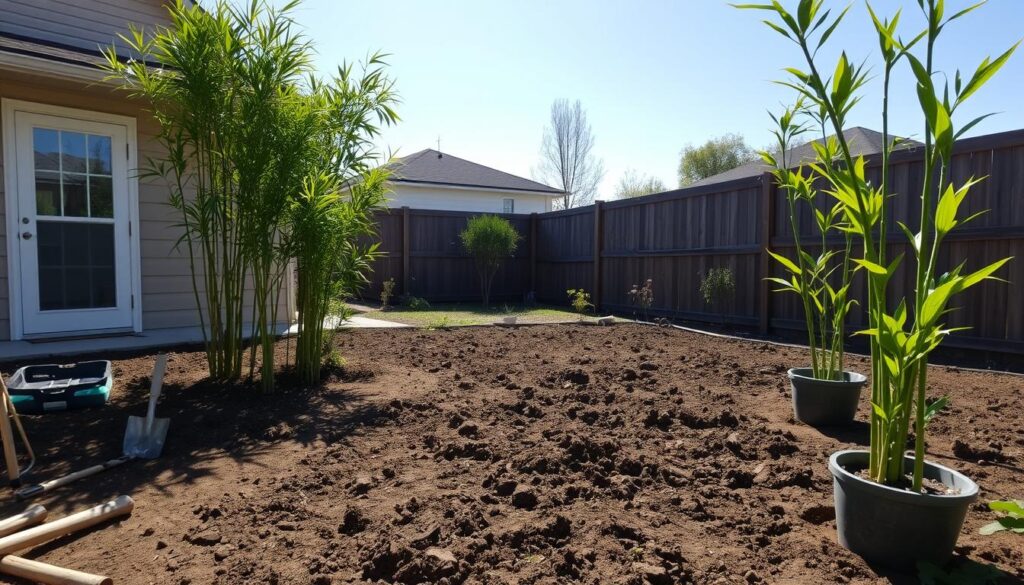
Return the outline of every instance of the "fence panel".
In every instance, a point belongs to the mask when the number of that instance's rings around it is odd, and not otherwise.
[[[763,175],[724,183],[534,215],[507,215],[524,238],[515,256],[506,263],[495,283],[494,298],[518,300],[531,290],[542,303],[567,304],[566,289],[582,288],[590,292],[604,310],[632,314],[628,290],[650,277],[654,288],[652,314],[709,322],[730,322],[769,331],[804,330],[802,310],[796,296],[771,293],[763,277],[782,274],[781,268],[765,254],[768,248],[793,258],[794,243],[785,193],[771,185],[771,176]],[[1010,283],[985,282],[959,298],[947,324],[973,327],[950,338],[949,345],[1024,353],[1024,165],[1024,130],[962,140],[956,143],[951,175],[957,186],[972,177],[987,177],[973,189],[965,204],[965,215],[986,209],[991,211],[949,236],[939,253],[938,264],[944,271],[966,258],[968,270],[1010,255],[1017,258],[1000,274]],[[472,261],[462,249],[457,236],[473,213],[401,209],[379,214],[380,236],[387,256],[377,262],[367,296],[375,297],[382,281],[394,277],[400,290],[435,301],[468,301],[478,299],[477,279]],[[916,230],[924,170],[920,149],[894,152],[890,167],[889,258],[911,254],[897,220]],[[735,297],[717,306],[707,306],[698,290],[701,277],[712,267],[731,268],[737,284]],[[810,207],[798,202],[798,236],[810,252],[817,253],[821,244]],[[904,260],[889,289],[891,304],[914,293],[913,261]],[[863,275],[856,273],[851,294],[863,303],[866,293]],[[863,309],[852,310],[849,326],[853,331],[866,325]],[[877,185],[881,178],[880,161],[867,161],[868,178]],[[843,247],[843,237],[832,236],[825,242],[828,247]],[[833,204],[825,193],[817,201],[822,210]]]

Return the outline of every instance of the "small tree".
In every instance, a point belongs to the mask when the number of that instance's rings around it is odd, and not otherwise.
[[[759,159],[758,154],[747,145],[743,137],[737,134],[727,134],[720,137],[711,139],[699,146],[688,145],[682,150],[678,170],[680,186],[685,186],[698,181],[732,169],[744,164]]]
[[[633,198],[666,191],[667,190],[663,182],[657,177],[642,175],[631,169],[626,171],[620,179],[616,189],[615,194],[618,199]]]
[[[493,215],[471,217],[466,228],[460,235],[464,247],[474,257],[479,275],[483,306],[489,306],[491,285],[503,259],[511,256],[516,249],[520,236],[513,226],[506,219]]]
[[[706,304],[710,305],[715,312],[720,313],[724,301],[732,299],[735,293],[735,280],[732,270],[726,267],[719,268],[711,268],[704,276],[701,281],[699,289]]]

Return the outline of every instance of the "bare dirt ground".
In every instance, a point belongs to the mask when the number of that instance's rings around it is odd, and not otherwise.
[[[451,330],[362,330],[343,333],[337,343],[349,365],[315,389],[284,388],[274,396],[208,382],[201,352],[172,353],[159,415],[171,418],[169,439],[160,460],[135,462],[57,491],[40,500],[55,517],[125,493],[138,502],[132,517],[36,549],[25,556],[113,577],[119,584],[521,583],[914,583],[916,579],[878,571],[837,545],[827,456],[838,449],[867,444],[867,426],[817,430],[793,422],[784,370],[807,361],[802,350],[639,325],[604,327],[572,325]],[[982,497],[969,514],[955,561],[995,565],[1007,574],[1003,583],[1024,583],[1024,536],[1003,533],[984,538],[976,532],[993,518],[983,501],[1024,497],[1024,378],[934,367],[930,392],[952,395],[952,407],[932,425],[928,458],[958,468],[982,484]],[[110,405],[103,409],[23,418],[41,459],[35,478],[47,478],[119,455],[126,417],[144,412],[152,356],[137,356],[115,361],[117,381]],[[0,512],[11,514],[25,506],[5,495]],[[856,356],[849,367],[864,373],[869,364]],[[868,417],[865,399],[858,419]]]

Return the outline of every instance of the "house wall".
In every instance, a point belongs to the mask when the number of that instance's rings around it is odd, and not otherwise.
[[[192,289],[190,266],[186,249],[175,250],[175,244],[181,234],[179,212],[167,204],[169,191],[161,178],[139,177],[139,231],[140,237],[142,330],[199,326],[199,321]],[[150,158],[160,158],[164,152],[155,137],[159,129],[156,121],[147,114],[139,103],[131,101],[108,86],[74,82],[0,71],[3,81],[0,85],[0,97],[135,117],[137,121],[138,160],[143,162]],[[10,339],[9,280],[6,243],[0,249],[0,340]],[[6,237],[5,199],[4,186],[0,181],[0,232]],[[284,320],[289,299],[282,294],[280,314]],[[0,173],[4,166],[3,156],[0,152]],[[8,122],[0,118],[0,124]]]
[[[118,42],[117,36],[128,32],[128,23],[144,26],[167,25],[167,11],[162,0],[0,0],[0,32],[92,51]]]
[[[519,214],[540,213],[552,210],[552,198],[545,195],[516,192],[506,192],[436,187],[424,187],[398,183],[391,183],[392,192],[389,196],[388,207],[399,208],[405,206],[415,209],[465,211],[495,213],[503,213],[503,200],[509,198],[514,200],[514,213]]]

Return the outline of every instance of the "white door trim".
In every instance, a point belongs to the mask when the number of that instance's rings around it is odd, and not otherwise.
[[[138,166],[137,123],[134,117],[106,113],[5,98],[0,98],[0,117],[3,147],[4,190],[7,242],[7,272],[9,303],[10,336],[13,341],[24,338],[24,325],[22,317],[22,299],[20,282],[21,266],[18,240],[15,236],[19,232],[18,219],[21,215],[18,207],[17,186],[16,144],[14,112],[24,112],[119,125],[126,127],[128,183],[128,212],[131,229],[129,263],[131,268],[129,278],[131,293],[134,300],[132,310],[132,329],[136,332],[142,332],[140,237],[138,191]]]

